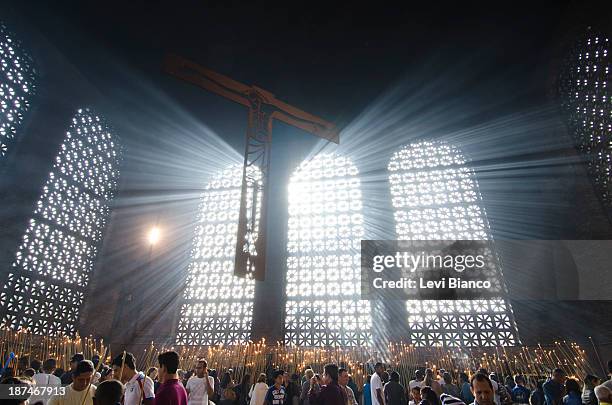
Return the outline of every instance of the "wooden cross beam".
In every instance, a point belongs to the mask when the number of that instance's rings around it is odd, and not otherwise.
[[[180,56],[168,55],[164,62],[164,71],[176,77],[196,85],[240,104],[248,108],[248,120],[243,168],[239,219],[238,224],[234,274],[243,277],[249,272],[256,280],[265,280],[267,213],[267,187],[269,176],[272,123],[275,119],[296,127],[319,137],[335,143],[339,143],[339,134],[333,124],[279,100],[272,93],[253,85],[246,85],[201,66]],[[248,193],[251,192],[251,211],[247,213]],[[258,225],[257,218],[258,210],[260,216]]]

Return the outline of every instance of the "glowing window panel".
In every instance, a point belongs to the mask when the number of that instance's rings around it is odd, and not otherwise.
[[[18,130],[23,121],[24,117],[30,106],[31,99],[34,92],[36,75],[31,57],[23,50],[21,45],[4,24],[0,23],[0,158],[7,155],[10,145],[14,140]]]
[[[569,125],[577,147],[586,157],[588,170],[602,199],[608,206],[612,206],[612,102],[608,84],[611,77],[610,41],[608,36],[590,32],[579,40],[571,53],[560,81],[563,105],[568,114]]]
[[[357,169],[348,158],[330,154],[325,154],[305,162],[294,172],[289,185],[289,209],[286,288],[285,344],[304,346],[354,346],[370,344],[372,320],[369,301],[360,300],[360,242],[364,235],[360,183]]]
[[[252,318],[255,281],[249,275],[245,278],[234,276],[234,264],[242,179],[242,166],[233,166],[215,175],[207,185],[202,195],[194,238],[192,254],[176,335],[176,345],[198,345],[237,344],[245,343],[250,339]],[[249,221],[252,215],[252,188],[254,184],[262,185],[261,172],[253,168],[247,172],[248,185],[247,214]],[[255,228],[250,236],[256,240],[260,214],[261,193],[257,193],[257,201],[254,224]]]
[[[116,137],[104,119],[87,109],[82,109],[74,116],[50,172],[17,252],[5,285],[0,294],[4,324],[16,329],[26,327],[36,334],[47,335],[73,335],[76,331],[79,312],[94,264],[98,244],[101,240],[110,211],[109,205],[114,196],[119,175],[118,166],[121,156]]]
[[[404,147],[393,154],[388,166],[390,187],[395,218],[397,238],[403,240],[489,240],[489,227],[476,180],[472,170],[466,166],[466,159],[456,148],[441,142],[419,142]],[[505,298],[488,300],[410,300],[406,303],[411,342],[416,346],[512,346],[517,344],[516,328],[510,304]]]

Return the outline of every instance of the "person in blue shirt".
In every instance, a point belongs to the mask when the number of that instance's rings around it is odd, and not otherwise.
[[[565,373],[562,369],[558,368],[552,372],[552,378],[547,381],[543,386],[543,390],[545,398],[546,405],[561,405],[563,401],[564,389],[564,385],[566,377]]]
[[[284,386],[282,385],[284,372],[281,370],[276,370],[273,374],[274,385],[270,386],[264,400],[264,405],[283,405],[285,401],[286,392]]]
[[[578,381],[570,378],[566,380],[565,385],[565,389],[567,393],[563,398],[563,405],[582,405],[581,395],[580,388]]]
[[[514,403],[523,404],[529,404],[530,393],[531,394],[530,390],[525,387],[525,379],[522,375],[517,375],[514,379],[515,385],[511,392],[512,399]]]
[[[460,389],[460,397],[466,404],[470,404],[474,402],[474,397],[471,391],[471,387],[470,383],[469,378],[466,373],[460,373],[459,377]]]
[[[595,386],[599,385],[599,379],[595,376],[589,374],[585,377],[584,381],[584,385],[582,395],[582,401],[584,405],[598,405],[598,401],[594,391]]]
[[[545,405],[545,400],[544,396],[543,387],[544,381],[539,379],[536,383],[536,387],[533,392],[532,392],[529,400],[529,404],[532,405]]]
[[[372,405],[371,391],[370,386],[371,375],[367,374],[366,381],[363,387],[363,397],[364,405]]]

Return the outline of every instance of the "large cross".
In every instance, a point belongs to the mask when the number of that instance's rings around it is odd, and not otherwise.
[[[339,142],[339,135],[333,124],[279,100],[271,93],[254,85],[246,85],[176,55],[169,55],[165,58],[164,69],[167,73],[248,107],[248,119],[242,179],[240,207],[238,224],[234,274],[243,277],[249,272],[257,280],[265,280],[266,254],[267,200],[268,195],[267,186],[269,176],[272,124],[274,119],[284,122],[324,139],[337,143]],[[249,189],[251,193],[251,215],[247,216],[247,200]],[[251,167],[257,167],[261,176],[261,181],[254,176],[260,176]],[[260,211],[259,225],[257,223],[256,212],[259,207]],[[261,206],[258,207],[259,201],[261,195]]]

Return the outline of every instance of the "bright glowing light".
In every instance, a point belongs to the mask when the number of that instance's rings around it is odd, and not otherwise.
[[[21,45],[7,29],[4,24],[0,23],[0,158],[5,156],[11,143],[14,139],[26,113],[29,109],[32,96],[35,90],[35,84],[36,76],[32,60],[28,54],[23,51]]]
[[[116,167],[120,159],[120,153],[115,136],[102,118],[87,109],[79,111],[74,117],[35,208],[0,297],[4,317],[2,323],[14,328],[29,328],[33,333],[42,335],[75,334],[79,311],[93,267],[99,243],[110,212],[109,204],[117,187],[119,172]]]
[[[442,142],[421,142],[409,145],[394,153],[388,166],[392,200],[395,211],[396,231],[398,239],[411,240],[489,240],[489,227],[476,180],[472,171],[466,165],[466,159],[458,150]],[[415,346],[511,346],[517,343],[516,330],[510,305],[503,298],[489,300],[410,300],[406,302],[410,332],[409,338]],[[501,283],[496,286],[501,292]]]
[[[161,233],[159,228],[157,227],[152,227],[147,234],[147,239],[149,244],[151,245],[155,245],[160,239]]]
[[[290,345],[311,346],[325,345],[330,346],[357,346],[371,343],[371,313],[369,301],[360,300],[360,241],[364,236],[360,184],[357,169],[348,158],[332,155],[320,155],[312,160],[303,163],[292,176],[289,186],[289,206],[287,276],[286,295],[285,342]]]
[[[255,281],[251,278],[242,278],[234,276],[234,263],[242,178],[242,166],[233,166],[217,174],[207,185],[205,191],[202,195],[193,245],[192,257],[180,312],[180,318],[177,330],[176,343],[180,345],[209,345],[246,343],[250,340]],[[249,188],[255,182],[261,183],[261,173],[254,169],[247,173]],[[247,200],[247,218],[252,215],[252,197]],[[258,203],[254,223],[258,226],[260,213]],[[257,239],[257,228],[250,237]],[[261,202],[261,192],[257,198]],[[252,190],[247,195],[252,196]]]
[[[580,40],[576,47],[566,68],[565,74],[561,81],[561,89],[564,94],[563,103],[565,108],[569,115],[569,123],[578,149],[586,156],[588,169],[601,196],[606,204],[612,205],[612,114],[611,97],[607,83],[610,81],[610,42],[608,37],[589,33],[586,37]]]

